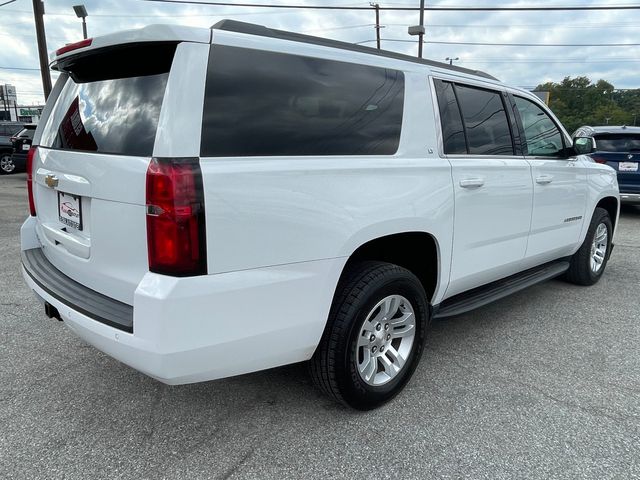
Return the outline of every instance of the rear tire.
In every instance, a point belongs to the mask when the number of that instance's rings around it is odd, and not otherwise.
[[[355,409],[366,410],[375,408],[390,400],[401,391],[409,380],[418,364],[422,353],[427,328],[430,318],[430,311],[425,291],[419,279],[408,270],[393,264],[377,262],[362,262],[351,267],[344,273],[336,292],[322,339],[310,363],[310,372],[315,384],[325,393],[340,402]]]
[[[579,250],[572,256],[569,270],[565,273],[565,279],[570,282],[578,285],[589,286],[597,283],[603,274],[611,252],[613,230],[611,220],[607,210],[600,208],[596,208],[592,217],[591,222],[584,241]]]
[[[11,174],[15,172],[15,165],[11,158],[11,153],[0,153],[0,174],[6,175],[7,174]]]

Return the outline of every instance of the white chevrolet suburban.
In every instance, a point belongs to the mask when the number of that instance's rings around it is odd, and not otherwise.
[[[554,115],[532,94],[503,84],[487,74],[393,53],[225,20],[210,29],[154,26],[86,40],[58,49],[51,67],[62,72],[46,105],[28,157],[29,216],[21,230],[23,276],[51,317],[62,320],[81,338],[124,363],[170,385],[205,381],[308,360],[311,374],[322,391],[353,408],[370,409],[392,398],[406,384],[419,362],[430,320],[464,313],[533,284],[561,275],[576,284],[591,285],[601,278],[611,251],[620,204],[615,171],[581,154],[591,152],[590,139],[577,138],[574,143]]]

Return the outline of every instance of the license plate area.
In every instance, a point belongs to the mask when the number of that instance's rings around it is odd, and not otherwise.
[[[81,197],[79,196],[63,192],[58,192],[58,207],[59,221],[68,226],[81,231],[83,229],[82,218],[82,206]]]
[[[640,165],[636,162],[620,162],[619,165],[619,171],[624,172],[634,172],[638,171],[638,165]]]

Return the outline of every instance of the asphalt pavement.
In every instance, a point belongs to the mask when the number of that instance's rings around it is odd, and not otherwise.
[[[640,208],[623,208],[615,250],[601,283],[586,289],[554,279],[466,315],[433,324],[422,361],[405,391],[389,404],[373,412],[358,413],[337,405],[314,389],[302,364],[207,383],[183,386],[165,386],[108,357],[73,335],[63,323],[45,318],[43,309],[23,283],[19,266],[19,228],[28,211],[24,175],[0,176],[0,459],[0,479],[56,478],[75,479],[211,478],[310,479],[345,478],[462,478],[485,479],[568,478],[640,478]]]

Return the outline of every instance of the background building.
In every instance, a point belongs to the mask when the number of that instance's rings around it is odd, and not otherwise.
[[[26,123],[38,123],[41,114],[44,107],[43,105],[34,105],[28,106],[19,104],[17,98],[16,87],[9,84],[0,85],[0,121],[16,121]]]
[[[0,85],[0,120],[17,120],[17,98],[15,86],[7,84]],[[14,111],[12,116],[12,110]]]

